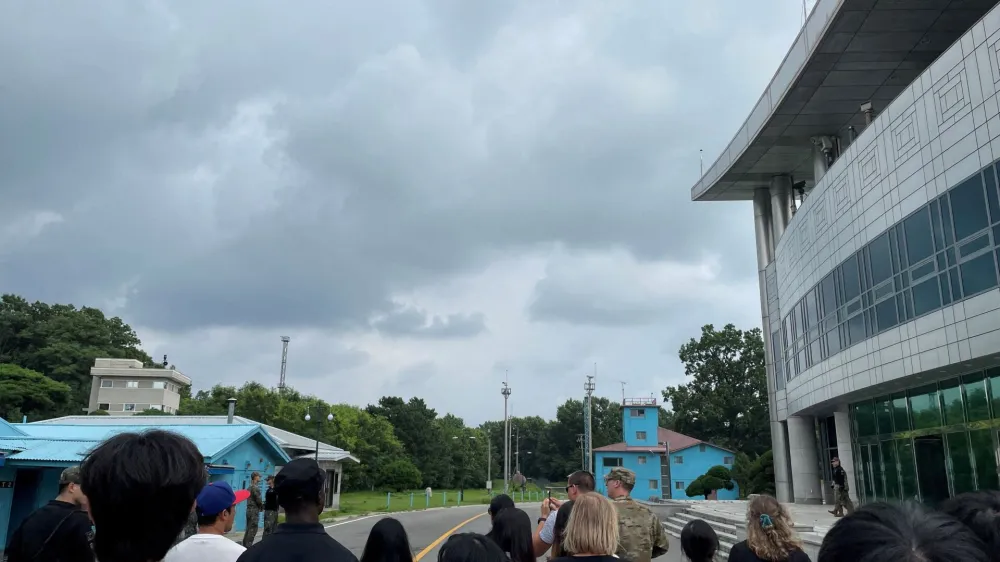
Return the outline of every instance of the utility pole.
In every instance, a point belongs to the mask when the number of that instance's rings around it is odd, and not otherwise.
[[[489,431],[486,431],[487,441],[486,439],[487,447],[487,465],[488,475],[487,480],[489,483],[488,487],[491,495],[492,493],[492,478],[491,471],[492,461],[491,438]]]
[[[513,429],[515,433],[515,473],[520,473],[519,454],[520,456],[519,437],[519,427],[515,426]]]
[[[501,392],[504,398],[504,487],[504,493],[508,493],[509,489],[510,465],[510,426],[508,414],[508,400],[511,393],[511,389],[506,379],[503,383]]]
[[[286,336],[281,336],[282,346],[282,350],[280,374],[279,384],[278,386],[279,390],[284,390],[286,386],[286,369],[288,348],[290,337]]]
[[[585,404],[585,437],[584,441],[585,455],[584,470],[593,473],[592,458],[592,405],[593,393],[596,387],[594,380],[596,375],[588,375],[585,384],[586,399]],[[595,366],[595,374],[596,372],[596,364]]]

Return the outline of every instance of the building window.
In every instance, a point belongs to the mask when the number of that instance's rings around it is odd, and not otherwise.
[[[699,452],[706,452],[706,445],[704,444],[700,444],[699,447]]]
[[[683,456],[675,456],[674,459],[674,464],[683,464]]]
[[[113,382],[112,380],[102,379],[101,382],[101,388],[112,388],[113,386]]]
[[[732,456],[725,456],[723,459],[723,464],[726,465],[732,465],[734,462],[734,457]]]
[[[643,418],[645,415],[645,409],[631,409],[630,413],[631,417],[639,418]]]
[[[119,412],[123,411],[124,407],[124,405],[119,403],[120,404],[111,404],[111,408],[109,411]]]
[[[684,485],[682,481],[675,481],[675,489],[682,490],[684,489]]]
[[[124,405],[124,411],[129,412],[135,411],[135,404],[131,403],[127,403],[125,404]]]
[[[127,381],[126,384],[126,388],[138,388],[139,386],[138,381]]]
[[[149,407],[149,409],[154,410],[158,410],[162,411],[163,409],[162,405],[158,404],[151,404]]]
[[[646,464],[647,460],[647,457],[643,455],[639,455],[641,456],[638,456],[638,464],[642,465]]]
[[[153,389],[165,389],[166,387],[166,383],[162,381],[153,381],[152,386]]]
[[[649,487],[651,490],[655,490],[659,489],[659,484],[658,480],[651,479],[650,481],[649,479]]]
[[[622,458],[612,457],[603,457],[603,466],[608,467],[618,467],[622,466]]]
[[[108,411],[110,410],[110,404],[108,403],[100,403],[99,402],[98,407],[99,410]]]
[[[647,437],[647,433],[644,431],[637,431],[636,434],[636,439],[639,440],[645,440]]]

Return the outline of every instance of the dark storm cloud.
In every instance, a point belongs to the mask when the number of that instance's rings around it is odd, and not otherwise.
[[[696,260],[708,247],[725,255],[733,217],[749,217],[747,206],[694,205],[688,191],[697,175],[697,147],[723,146],[751,106],[761,87],[742,81],[746,59],[736,60],[722,51],[698,53],[686,17],[663,3],[573,5],[577,15],[531,2],[470,12],[466,3],[412,1],[359,4],[300,2],[293,11],[278,2],[11,3],[0,8],[0,222],[46,210],[64,219],[15,249],[0,247],[0,284],[32,298],[63,301],[100,299],[128,294],[126,314],[134,322],[177,332],[201,326],[307,326],[365,329],[374,317],[388,314],[379,331],[452,338],[483,329],[483,319],[474,315],[434,320],[396,317],[392,296],[458,273],[479,270],[498,257],[560,243],[575,249],[625,248],[644,259]],[[757,8],[739,5],[717,15],[754,30]],[[732,27],[699,32],[698,44],[723,45],[732,40]],[[753,257],[734,252],[727,256],[733,271],[751,271]]]

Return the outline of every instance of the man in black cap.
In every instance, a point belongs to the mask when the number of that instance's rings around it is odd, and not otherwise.
[[[324,488],[327,476],[314,459],[295,459],[281,469],[275,477],[274,486],[279,506],[285,510],[286,522],[278,525],[273,533],[251,547],[239,558],[237,562],[280,562],[284,560],[342,562],[357,562],[356,556],[327,534],[318,519],[324,508]]]
[[[847,478],[847,474],[841,465],[838,457],[835,457],[831,460],[833,481],[832,485],[835,495],[835,509],[828,511],[836,517],[843,517],[845,508],[849,516],[854,510],[854,505],[850,498]]]

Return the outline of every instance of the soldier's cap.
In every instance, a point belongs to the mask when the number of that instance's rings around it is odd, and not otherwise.
[[[627,485],[635,485],[635,474],[633,471],[623,467],[614,467],[609,473],[606,480],[615,480]]]
[[[296,497],[307,499],[318,497],[324,486],[326,479],[326,474],[315,460],[300,458],[291,461],[278,472],[274,480],[274,489],[278,495],[280,501]]]
[[[840,460],[839,457],[833,457],[831,460],[831,462],[838,462],[839,464]]]
[[[59,487],[73,483],[78,485],[81,483],[80,466],[73,466],[65,469],[61,474],[59,480]]]
[[[228,483],[223,481],[209,483],[209,484],[203,487],[196,500],[196,510],[199,516],[204,516],[217,515],[223,511],[249,498],[250,494],[249,490],[242,490],[234,491]]]

